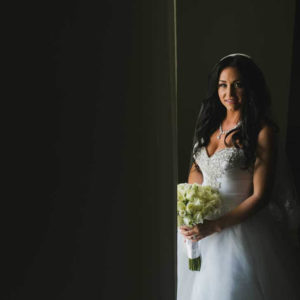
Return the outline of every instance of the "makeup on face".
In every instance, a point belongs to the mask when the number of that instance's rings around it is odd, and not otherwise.
[[[240,75],[237,69],[233,67],[228,67],[224,69],[223,69],[221,73],[220,73],[218,85],[218,93],[220,100],[224,106],[233,109],[238,109],[241,105],[244,92],[244,89],[243,84],[240,78]]]

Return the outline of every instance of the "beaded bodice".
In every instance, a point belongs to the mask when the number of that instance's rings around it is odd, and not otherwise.
[[[253,172],[241,169],[242,163],[245,158],[243,150],[232,147],[218,150],[209,157],[205,147],[201,147],[194,157],[202,173],[203,177],[202,185],[209,185],[219,189],[221,196],[224,201],[222,203],[221,214],[225,213],[233,208],[248,197],[253,190]],[[279,221],[285,221],[287,217],[290,227],[297,227],[300,219],[300,208],[296,188],[288,171],[288,165],[286,155],[282,145],[278,154],[276,172],[273,189],[271,195],[272,200],[269,205],[270,210],[274,217]]]
[[[196,153],[195,160],[201,170],[204,177],[204,180],[207,184],[217,188],[221,188],[221,182],[219,179],[227,173],[233,173],[234,169],[238,169],[237,171],[243,171],[239,169],[241,168],[244,158],[243,150],[235,148],[236,147],[225,148],[216,151],[212,156],[208,157],[207,151],[205,147],[201,147],[201,149]]]
[[[247,197],[251,193],[252,185],[253,173],[248,170],[241,169],[245,158],[243,150],[233,147],[225,148],[217,151],[209,157],[205,147],[201,147],[194,157],[202,173],[203,177],[202,185],[209,185],[216,188],[220,191],[222,198],[227,201],[224,202],[226,207],[225,210],[232,208]]]

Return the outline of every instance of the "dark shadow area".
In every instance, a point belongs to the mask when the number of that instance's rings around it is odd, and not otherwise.
[[[300,5],[299,1],[296,1],[295,22],[294,28],[293,49],[291,76],[289,99],[288,108],[288,123],[287,130],[286,149],[293,174],[294,175],[296,188],[297,188],[298,196],[300,196],[300,168],[299,145],[300,119],[299,115],[300,111],[300,101],[299,103],[300,95],[299,87],[300,81],[300,17]],[[297,233],[300,241],[300,227]]]
[[[5,280],[2,299],[21,300],[144,299],[173,299],[175,294],[175,262],[176,208],[175,193],[177,158],[172,154],[175,147],[176,130],[174,113],[176,106],[175,83],[175,62],[173,1],[51,1],[17,4],[7,26],[11,30],[9,44],[10,52],[6,62],[10,63],[8,76],[11,83],[9,103],[13,105],[9,112],[9,164],[7,176],[13,181],[8,190],[9,199],[5,203],[5,238],[3,242],[5,253]]]
[[[126,265],[127,252],[122,254],[113,245],[108,228],[117,229],[112,224],[115,219],[111,216],[115,204],[112,199],[121,198],[122,189],[120,181],[123,175],[124,115],[128,86],[128,65],[132,63],[133,17],[133,3],[103,1],[99,2],[46,1],[19,6],[17,15],[12,21],[15,31],[13,37],[15,48],[14,83],[15,105],[12,123],[19,135],[13,137],[16,144],[14,151],[15,177],[14,195],[11,200],[6,215],[9,221],[7,228],[8,234],[5,250],[8,256],[6,274],[8,299],[100,299],[102,287],[112,288],[110,278],[106,284],[105,278],[108,274],[109,261],[113,261],[111,267],[127,271],[115,272],[119,290],[112,291],[112,295],[127,293],[132,286],[123,277],[131,273]],[[122,202],[118,202],[119,208],[115,211],[116,224],[120,225],[123,211]],[[124,236],[117,230],[118,241],[122,246]],[[133,283],[137,280],[137,275],[131,274]],[[132,295],[138,291],[131,290]]]

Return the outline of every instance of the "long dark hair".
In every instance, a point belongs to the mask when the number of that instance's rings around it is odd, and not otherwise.
[[[210,137],[218,128],[220,124],[226,117],[226,109],[222,104],[218,95],[218,83],[220,74],[223,69],[230,66],[237,68],[241,76],[241,80],[245,91],[243,100],[241,104],[241,125],[237,128],[232,136],[232,142],[235,148],[240,148],[237,142],[237,139],[241,145],[245,155],[245,165],[242,167],[245,169],[253,167],[256,157],[256,153],[258,133],[264,124],[271,125],[277,133],[280,130],[276,123],[272,120],[270,111],[271,99],[269,90],[262,72],[250,57],[239,55],[228,56],[220,60],[213,68],[209,76],[208,87],[206,98],[202,102],[200,113],[197,120],[196,125],[194,141],[198,143],[193,152],[194,156],[201,146],[206,147],[209,143]],[[225,145],[228,146],[226,140],[228,133],[225,136]]]

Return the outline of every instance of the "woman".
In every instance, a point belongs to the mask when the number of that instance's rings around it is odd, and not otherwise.
[[[203,101],[200,114],[197,121],[193,154],[193,162],[187,182],[213,186],[219,189],[222,199],[221,216],[213,220],[207,220],[193,227],[181,226],[178,235],[178,283],[177,300],[248,300],[300,299],[300,291],[298,282],[300,274],[300,260],[297,248],[292,245],[286,233],[273,216],[270,203],[276,203],[273,199],[275,174],[277,165],[278,141],[278,126],[270,119],[270,96],[262,72],[247,54],[232,54],[220,59],[210,74],[207,98]],[[201,255],[201,271],[189,271],[184,242],[186,238],[199,243]]]

